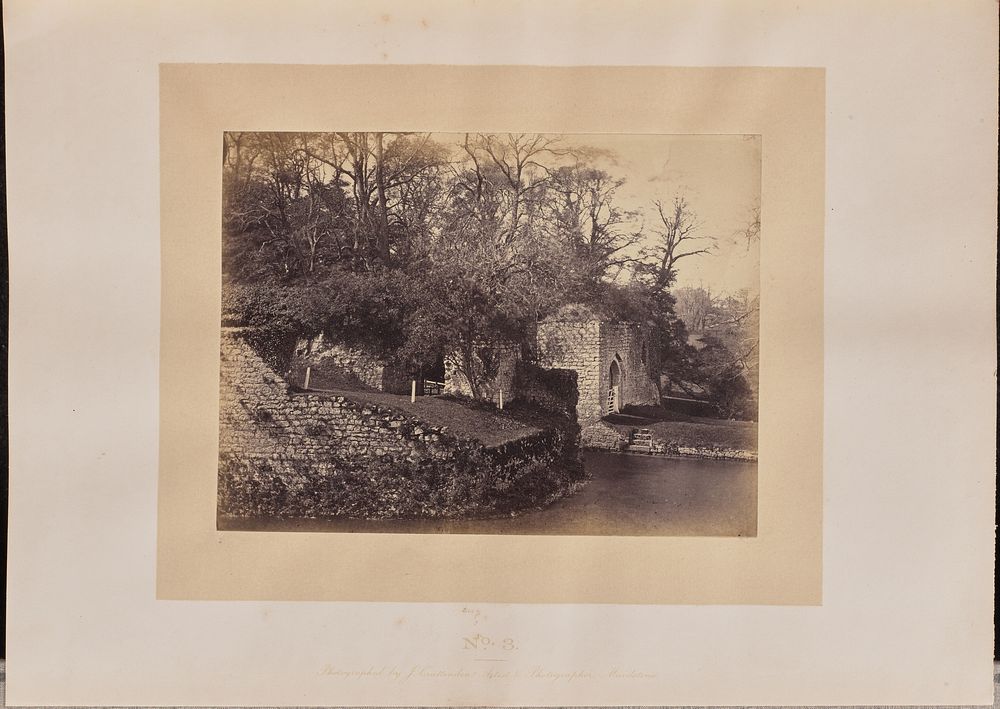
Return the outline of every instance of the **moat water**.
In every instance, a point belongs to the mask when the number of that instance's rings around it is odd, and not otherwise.
[[[372,533],[409,533],[665,536],[755,536],[757,527],[757,462],[679,458],[586,451],[584,455],[585,466],[591,478],[579,491],[544,508],[505,518],[472,520],[366,520],[344,519],[303,520],[260,518],[220,520],[220,530]]]

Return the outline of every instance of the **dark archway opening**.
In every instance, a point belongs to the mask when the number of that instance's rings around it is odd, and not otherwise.
[[[606,414],[620,413],[622,404],[622,385],[624,377],[624,372],[621,365],[620,359],[617,355],[614,360],[612,360],[609,371],[609,387]]]

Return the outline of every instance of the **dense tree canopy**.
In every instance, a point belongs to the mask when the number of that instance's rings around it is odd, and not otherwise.
[[[492,343],[528,344],[536,322],[568,303],[593,304],[612,317],[650,323],[658,336],[663,364],[673,377],[706,385],[724,366],[706,364],[689,342],[686,324],[674,313],[677,305],[672,289],[680,259],[708,252],[695,212],[682,194],[654,206],[658,224],[646,233],[641,215],[622,207],[616,199],[626,180],[599,167],[601,154],[559,136],[527,134],[467,134],[443,140],[421,133],[243,133],[226,133],[223,152],[223,266],[225,319],[287,334],[306,335],[325,331],[414,371],[447,353],[471,360],[477,350]],[[718,344],[730,356],[736,353],[734,336]],[[757,357],[740,345],[746,362]]]

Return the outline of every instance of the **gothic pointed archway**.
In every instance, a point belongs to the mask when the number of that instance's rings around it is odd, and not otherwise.
[[[606,414],[620,413],[621,409],[621,398],[622,384],[624,377],[624,373],[620,357],[616,355],[610,364],[609,373],[609,385]]]

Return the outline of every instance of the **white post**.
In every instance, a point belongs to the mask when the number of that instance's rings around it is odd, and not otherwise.
[[[303,389],[308,389],[309,387],[311,372],[311,366],[307,366],[304,382]]]
[[[503,396],[503,391],[501,387],[499,390],[499,409],[502,410],[503,408],[504,403]]]
[[[416,395],[416,379],[411,380],[411,403],[415,403]]]

